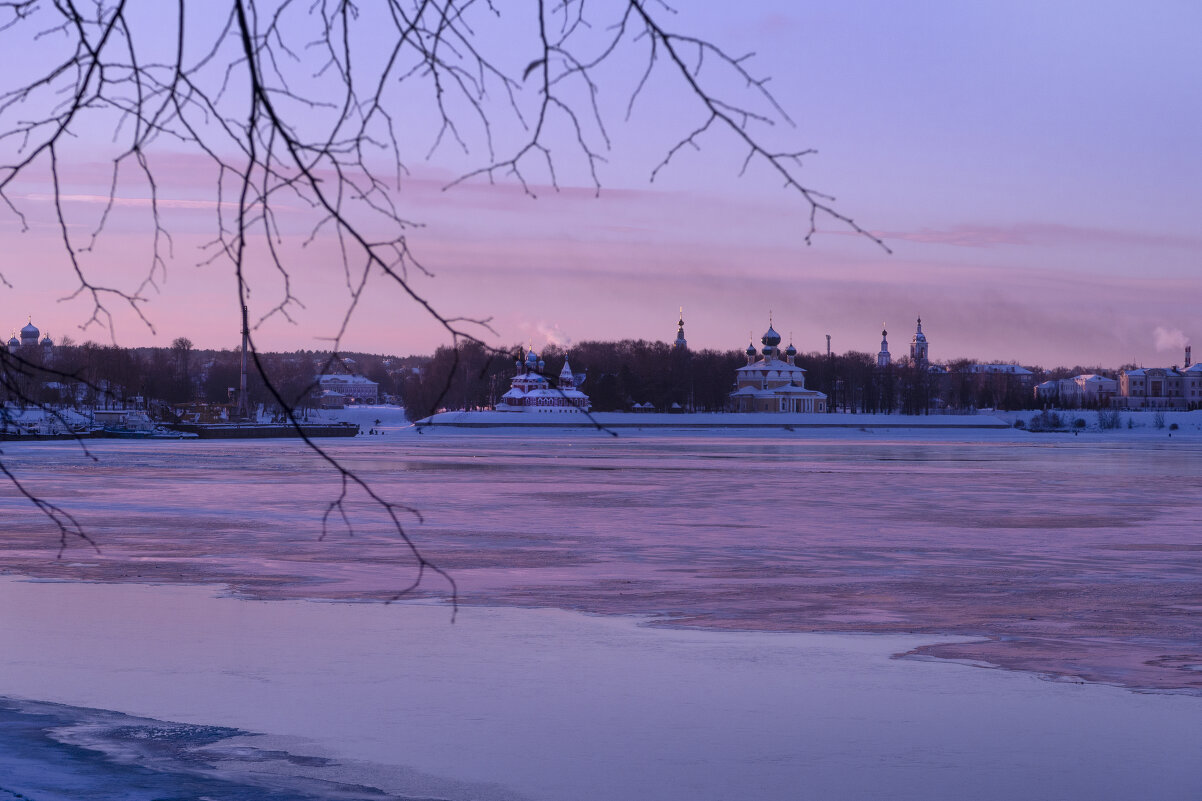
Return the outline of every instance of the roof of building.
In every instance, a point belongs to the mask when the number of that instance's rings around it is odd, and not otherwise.
[[[378,382],[375,382],[363,376],[355,375],[333,374],[323,374],[318,377],[319,383],[339,383],[354,384],[378,386]]]
[[[1173,367],[1166,368],[1140,368],[1124,371],[1124,375],[1140,377],[1145,376],[1153,372],[1163,373],[1167,376],[1172,375],[1181,375],[1180,371]]]
[[[801,367],[773,357],[769,357],[735,369],[737,373],[759,373],[763,372],[783,374],[804,374],[806,371]]]
[[[991,363],[989,364],[978,364],[968,365],[968,372],[985,373],[1002,373],[1020,375],[1033,375],[1032,371],[1018,365],[1010,364]]]

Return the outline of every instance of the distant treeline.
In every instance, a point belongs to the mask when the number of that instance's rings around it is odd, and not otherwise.
[[[583,342],[564,349],[550,344],[538,353],[545,363],[545,373],[553,384],[567,356],[574,373],[587,373],[583,387],[596,411],[621,411],[648,403],[661,412],[671,410],[675,404],[685,411],[725,411],[737,368],[748,363],[745,351],[679,350],[664,342],[624,340],[615,342]],[[962,369],[973,362],[967,359],[949,363],[944,373],[932,373],[901,358],[885,371],[877,369],[875,354],[852,351],[830,356],[815,352],[797,355],[795,363],[806,370],[806,387],[827,393],[834,410],[879,413],[923,413],[933,409],[1003,408],[1036,408],[1030,381],[1025,383],[1012,376],[969,374]],[[473,342],[455,348],[440,347],[419,374],[409,375],[401,387],[401,396],[412,420],[445,409],[488,409],[509,387],[520,347],[497,353]],[[1100,368],[1059,368],[1049,371],[1032,367],[1034,383],[1088,372],[1104,373]]]
[[[0,400],[70,406],[124,405],[137,396],[147,403],[178,404],[196,402],[227,403],[240,382],[240,349],[198,350],[184,337],[165,348],[128,348],[90,343],[57,345],[48,351],[40,347],[23,348],[4,361],[5,380],[0,383]],[[398,395],[407,373],[427,361],[427,357],[401,357],[359,353],[332,354],[328,352],[305,350],[288,353],[262,353],[258,356],[263,370],[288,404],[303,409],[315,401],[312,390],[316,376],[324,372],[355,372],[378,382],[381,394]],[[248,399],[253,405],[278,406],[252,360],[248,360]]]
[[[194,402],[226,403],[239,383],[240,350],[196,350],[185,337],[164,348],[128,348],[67,341],[50,349],[22,348],[13,359],[4,359],[0,401],[96,406],[142,398],[147,403],[178,404]],[[474,342],[455,347],[441,347],[431,356],[398,356],[306,350],[259,354],[261,365],[287,403],[301,410],[317,402],[313,392],[316,376],[324,372],[351,372],[378,382],[380,396],[398,397],[415,419],[442,409],[489,409],[509,387],[520,348],[496,352]],[[554,383],[567,356],[575,373],[587,375],[583,388],[597,411],[620,411],[647,404],[658,410],[725,411],[737,368],[747,363],[745,351],[679,350],[664,342],[624,340],[613,342],[584,342],[565,348],[549,345],[540,352],[548,378]],[[840,411],[921,413],[937,409],[999,408],[1018,409],[1038,407],[1030,384],[1087,372],[1115,376],[1114,371],[1079,366],[1046,370],[1035,366],[1027,383],[1006,375],[972,374],[962,370],[973,361],[961,360],[944,364],[945,372],[932,374],[900,359],[886,371],[877,370],[875,354],[852,351],[830,356],[815,352],[797,355],[796,363],[806,370],[806,386],[828,394],[831,408]],[[248,394],[251,404],[277,405],[253,363],[248,365]]]

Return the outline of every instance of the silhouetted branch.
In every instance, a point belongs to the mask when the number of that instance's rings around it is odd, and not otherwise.
[[[883,242],[833,207],[833,198],[801,181],[802,160],[814,150],[770,148],[758,134],[764,126],[793,123],[749,65],[750,54],[733,56],[713,42],[672,31],[673,8],[656,0],[617,0],[587,7],[582,0],[533,0],[505,11],[527,25],[517,34],[492,3],[478,0],[389,0],[364,6],[345,0],[219,0],[162,4],[153,25],[135,16],[127,0],[0,1],[0,37],[37,39],[49,55],[38,73],[0,77],[0,199],[25,230],[30,226],[17,184],[34,180],[52,187],[54,220],[76,285],[68,298],[86,297],[92,308],[82,327],[100,326],[115,338],[113,309],[123,305],[153,332],[144,304],[163,281],[175,247],[162,214],[160,188],[166,180],[154,154],[176,150],[202,156],[215,174],[214,230],[199,263],[231,268],[253,363],[271,396],[309,447],[340,477],[339,491],[322,516],[322,537],[334,515],[353,533],[346,506],[349,491],[358,491],[386,513],[417,564],[416,588],[429,570],[447,580],[457,600],[455,581],[423,556],[401,521],[418,511],[388,499],[304,433],[291,403],[265,369],[253,334],[274,317],[292,323],[303,303],[288,264],[281,213],[307,214],[303,247],[322,239],[335,242],[346,291],[344,315],[329,342],[335,355],[370,281],[382,279],[417,311],[436,322],[454,346],[474,342],[492,356],[508,355],[482,340],[493,333],[487,319],[460,316],[436,307],[413,280],[431,274],[409,239],[420,223],[400,213],[396,199],[409,175],[405,160],[415,120],[431,134],[419,152],[429,159],[446,146],[483,160],[448,183],[444,190],[473,179],[512,180],[531,198],[541,184],[558,191],[569,167],[581,168],[597,193],[611,140],[602,106],[600,67],[625,56],[624,45],[646,45],[646,54],[624,108],[627,119],[657,69],[673,78],[700,115],[649,172],[653,182],[685,148],[699,149],[708,132],[724,128],[746,148],[741,173],[754,161],[765,165],[807,205],[809,243],[821,219],[831,220],[885,247]],[[129,173],[149,187],[150,258],[143,278],[124,288],[105,282],[88,259],[107,230]],[[112,133],[111,179],[105,204],[85,243],[77,242],[65,203],[67,142]],[[251,327],[252,271],[263,265],[279,282],[274,299],[258,303]],[[66,532],[82,535],[56,506],[40,506]],[[506,56],[524,49],[520,72],[504,66]],[[724,88],[733,80],[743,89],[732,94]]]

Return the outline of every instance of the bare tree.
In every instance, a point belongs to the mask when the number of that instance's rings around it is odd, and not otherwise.
[[[163,215],[164,155],[183,153],[204,159],[215,181],[213,236],[199,261],[228,269],[236,279],[230,305],[250,330],[251,357],[276,404],[291,407],[263,369],[253,335],[272,317],[291,318],[302,302],[286,264],[281,207],[301,207],[308,215],[306,243],[324,238],[337,243],[346,295],[345,312],[331,347],[335,352],[370,279],[381,279],[444,329],[451,343],[480,342],[489,334],[488,320],[463,318],[431,304],[411,279],[427,272],[411,241],[416,222],[398,208],[411,162],[447,150],[474,162],[446,187],[473,180],[514,182],[532,197],[540,185],[558,189],[564,174],[580,174],[599,192],[614,119],[600,99],[616,61],[634,78],[623,90],[626,119],[652,80],[671,80],[697,111],[648,176],[653,182],[684,150],[695,149],[720,130],[742,149],[744,171],[754,162],[771,171],[802,204],[808,243],[824,218],[883,245],[800,176],[807,148],[781,150],[765,144],[768,127],[792,123],[745,55],[675,28],[681,15],[661,0],[616,0],[588,5],[582,0],[534,0],[502,8],[489,0],[390,0],[366,5],[340,0],[214,0],[168,4],[150,0],[0,0],[0,44],[37,40],[42,56],[26,69],[9,63],[0,84],[0,198],[9,214],[26,224],[28,210],[16,187],[31,181],[49,187],[65,259],[76,281],[70,296],[90,299],[91,311],[84,325],[112,330],[114,304],[126,307],[153,329],[145,303],[165,277],[174,242]],[[150,249],[144,276],[131,287],[111,283],[88,258],[129,187],[148,193],[146,228]],[[99,141],[98,130],[112,151],[107,203],[83,233],[65,205],[75,141]],[[450,578],[424,558],[401,522],[418,511],[385,498],[323,448],[307,443],[338,475],[341,485],[324,518],[347,521],[347,495],[357,489],[386,512],[418,566],[411,590],[430,569]],[[252,279],[264,264],[273,275],[271,298],[252,303]]]

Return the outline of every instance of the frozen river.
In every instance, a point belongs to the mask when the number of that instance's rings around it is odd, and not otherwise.
[[[150,779],[120,772],[152,766],[193,798],[263,798],[263,780],[289,798],[1044,798],[1179,798],[1202,793],[1195,748],[1200,730],[1202,551],[1193,510],[1202,482],[1202,446],[1196,438],[989,435],[983,440],[849,433],[839,438],[772,435],[408,435],[393,432],[331,446],[387,498],[422,511],[405,526],[428,557],[452,572],[465,607],[450,626],[445,582],[427,580],[422,604],[316,603],[384,597],[409,581],[415,568],[381,513],[357,495],[347,507],[355,536],[337,528],[319,542],[321,512],[338,493],[329,472],[297,443],[96,443],[98,462],[66,444],[6,445],[4,459],[36,491],[70,509],[101,546],[100,555],[74,544],[56,561],[54,534],[23,499],[0,487],[0,570],[19,575],[101,583],[4,581],[0,586],[0,695],[26,700],[0,705],[2,742],[0,775],[43,777],[95,759],[93,780],[147,791],[130,799],[164,797]],[[161,726],[153,720],[238,729],[265,735],[229,740],[230,731]],[[20,785],[35,799],[80,797],[60,788]],[[1079,679],[1191,694],[1140,694]],[[1016,671],[983,670],[929,656],[1000,665]],[[132,723],[98,709],[145,717]]]
[[[609,799],[710,800],[876,798],[1074,799],[1189,798],[1202,793],[1202,698],[1137,694],[1111,687],[1041,681],[1030,675],[889,657],[931,639],[911,636],[745,633],[650,629],[629,618],[597,617],[555,610],[467,609],[452,627],[445,607],[216,599],[205,588],[1,582],[0,685],[7,694],[209,727],[214,725],[270,735],[213,740],[216,733],[68,710],[16,706],[27,729],[39,713],[58,713],[38,751],[0,746],[0,786],[42,800],[80,798],[63,789],[84,745],[113,760],[87,779],[91,783],[121,778],[102,798],[150,801],[171,786],[174,798],[259,799],[264,787],[290,789],[284,798]],[[155,769],[166,785],[139,785],[119,772],[132,766]]]

